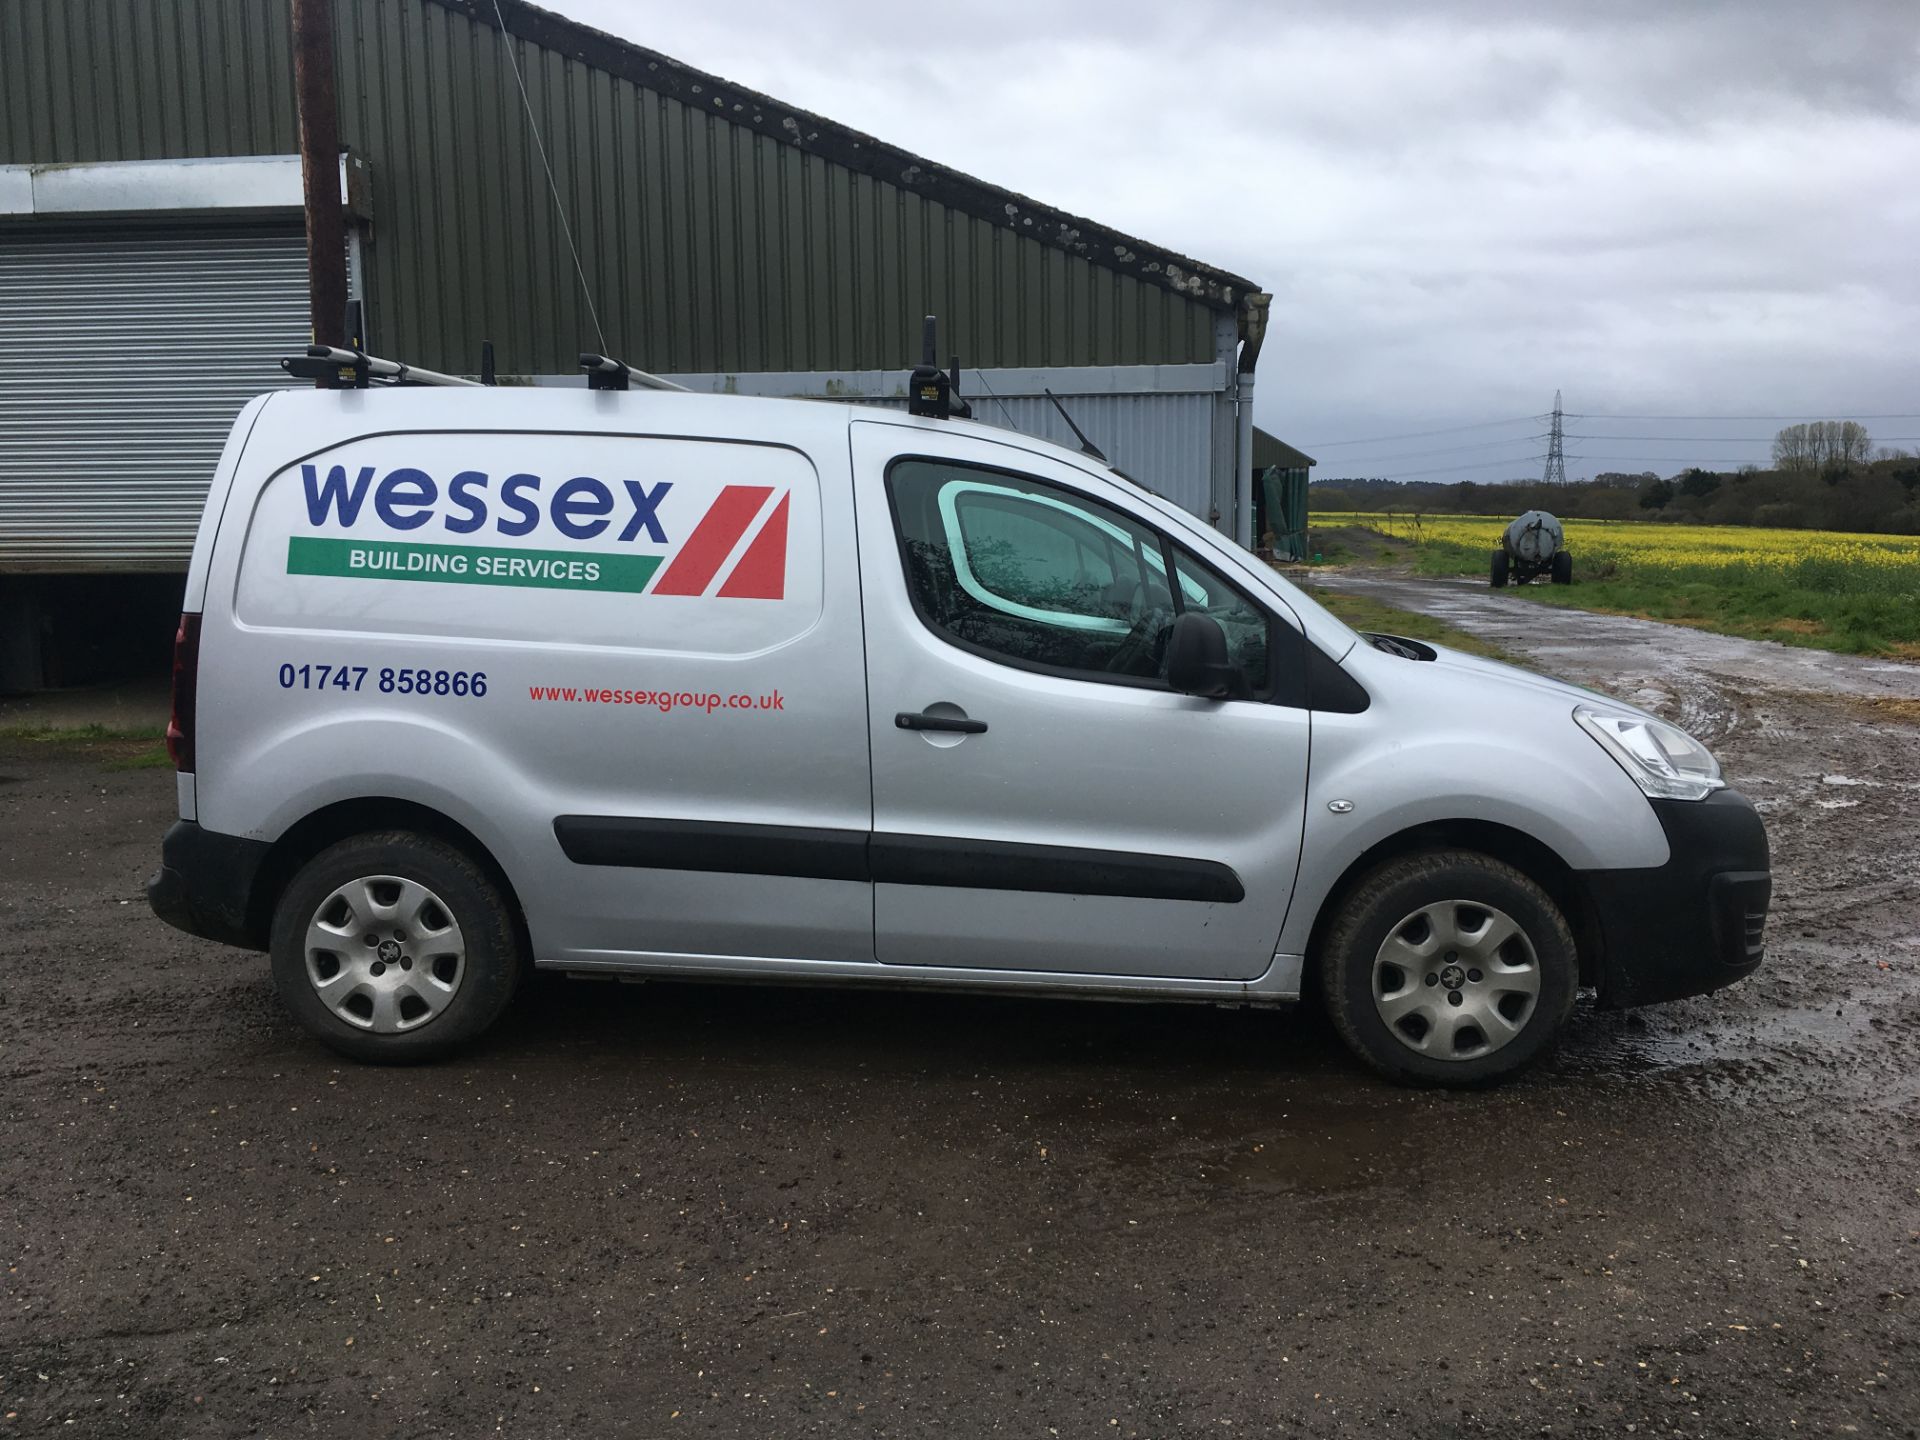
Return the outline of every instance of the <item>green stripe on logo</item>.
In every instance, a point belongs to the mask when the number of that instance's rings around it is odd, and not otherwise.
[[[369,579],[629,592],[643,591],[663,560],[653,555],[616,555],[305,537],[289,539],[287,573]]]

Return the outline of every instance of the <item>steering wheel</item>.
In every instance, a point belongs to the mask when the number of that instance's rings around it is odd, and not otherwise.
[[[1132,624],[1104,667],[1107,673],[1149,676],[1159,674],[1173,619],[1171,607],[1147,602],[1139,589],[1131,606]]]

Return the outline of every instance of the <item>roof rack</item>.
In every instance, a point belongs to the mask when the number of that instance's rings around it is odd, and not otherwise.
[[[586,372],[589,388],[593,390],[626,390],[635,385],[647,389],[686,392],[686,387],[627,365],[620,361],[598,354],[582,352],[579,356],[579,367]]]
[[[390,385],[407,385],[477,387],[480,382],[369,355],[360,350],[315,345],[308,347],[304,356],[283,358],[281,367],[295,377],[325,381],[339,388],[367,388],[376,381]]]

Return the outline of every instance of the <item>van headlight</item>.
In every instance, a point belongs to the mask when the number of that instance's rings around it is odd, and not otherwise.
[[[1699,801],[1725,785],[1717,760],[1703,745],[1676,727],[1642,716],[1584,706],[1576,707],[1572,716],[1621,766],[1649,797]]]

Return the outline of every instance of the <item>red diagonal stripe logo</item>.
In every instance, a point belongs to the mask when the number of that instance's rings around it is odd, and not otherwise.
[[[656,595],[701,596],[772,491],[771,486],[726,485],[679,552],[675,555],[650,592]]]
[[[790,492],[782,495],[768,518],[718,592],[720,597],[779,599],[784,597]]]

